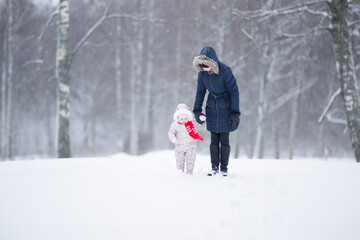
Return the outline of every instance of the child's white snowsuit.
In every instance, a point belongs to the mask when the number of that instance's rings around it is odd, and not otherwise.
[[[190,136],[185,127],[185,124],[178,123],[177,121],[173,121],[171,125],[168,135],[170,141],[175,142],[175,153],[177,169],[184,171],[185,161],[186,163],[186,168],[188,172],[193,172],[197,151],[197,141]],[[195,127],[200,126],[196,121],[192,121]]]

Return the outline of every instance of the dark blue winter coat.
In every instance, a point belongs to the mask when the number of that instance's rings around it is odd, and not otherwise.
[[[218,74],[214,73],[210,74],[204,71],[200,71],[198,75],[197,85],[197,89],[194,106],[194,110],[198,110],[202,108],[204,98],[207,90],[209,93],[207,100],[205,112],[206,118],[207,130],[216,133],[221,133],[230,132],[236,130],[238,126],[232,127],[230,124],[230,119],[231,113],[240,113],[239,104],[239,92],[235,77],[232,72],[231,68],[219,61],[215,51],[212,47],[206,47],[201,50],[200,54],[212,59],[218,64],[219,69]]]

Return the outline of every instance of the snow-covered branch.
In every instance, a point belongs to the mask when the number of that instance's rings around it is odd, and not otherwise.
[[[355,25],[360,23],[360,19],[352,22],[349,22],[348,25],[350,27],[355,26]]]
[[[337,90],[332,96],[328,104],[325,108],[323,112],[318,121],[319,125],[323,120],[323,119],[328,112],[334,102],[334,101],[339,94],[340,96],[341,90],[339,87]]]
[[[325,0],[320,0],[318,1],[313,1],[296,4],[286,7],[278,9],[272,10],[268,10],[246,11],[242,11],[235,9],[231,12],[237,16],[245,20],[248,20],[257,19],[257,23],[260,23],[270,18],[277,16],[287,15],[297,13],[303,12],[307,12],[311,14],[320,15],[327,17],[329,16],[327,12],[317,11],[308,8],[311,6],[325,3],[329,3],[329,1]]]
[[[108,5],[105,9],[103,16],[93,25],[83,37],[77,44],[71,54],[70,61],[71,62],[76,54],[79,50],[85,43],[88,39],[102,23],[103,23],[107,16],[109,11],[112,4],[112,1],[110,1]]]
[[[37,59],[29,61],[28,61],[23,64],[23,65],[21,66],[26,67],[31,64],[42,64],[45,62],[41,59]]]
[[[127,14],[112,14],[107,16],[106,15],[106,19],[117,18],[126,18],[137,21],[140,21],[154,23],[162,23],[166,21],[159,19],[152,19],[145,16],[138,16]]]
[[[248,33],[247,33],[245,29],[242,28],[241,31],[254,43],[257,48],[258,48],[258,44],[257,43],[254,39],[253,36],[252,36]]]
[[[253,41],[256,47],[251,50],[237,59],[234,63],[233,66],[235,66],[248,57],[260,49],[272,44],[273,44],[279,41],[288,40],[286,39],[301,38],[306,37],[315,33],[325,30],[329,30],[329,28],[327,27],[317,27],[319,28],[315,28],[308,32],[299,34],[291,34],[283,33],[279,34],[276,38],[270,41],[265,42],[261,44],[260,45],[255,42],[254,38],[242,29],[243,33],[252,41]]]
[[[318,27],[316,28],[315,28],[310,31],[305,33],[297,34],[281,33],[278,37],[278,39],[293,38],[299,38],[306,37],[313,34],[318,32],[321,31],[328,30],[332,30],[328,27]]]
[[[109,14],[109,11],[111,7],[113,1],[111,0],[105,10],[103,15],[102,16],[88,31],[83,37],[76,45],[74,49],[71,54],[70,61],[71,62],[79,50],[86,42],[89,38],[98,28],[104,21],[109,19],[116,18],[126,18],[131,19],[137,21],[159,22],[164,22],[163,20],[155,19],[150,19],[146,17],[142,16],[138,16],[127,14]]]
[[[272,113],[288,102],[291,99],[297,95],[305,91],[310,88],[315,84],[317,80],[314,80],[310,82],[301,87],[297,87],[291,90],[287,93],[275,100],[275,102],[269,107],[268,112],[270,114]]]
[[[46,29],[50,24],[53,18],[58,14],[59,6],[58,6],[55,11],[51,14],[44,27],[39,36],[38,41],[38,42],[41,41],[42,38],[44,34]]]
[[[241,56],[235,61],[234,62],[232,65],[233,66],[235,66],[239,64],[239,63],[247,58],[256,52],[260,49],[267,46],[272,44],[276,42],[276,40],[272,40],[274,41],[268,41],[260,45],[255,44],[257,47],[254,48],[250,50],[250,51],[245,54]]]
[[[336,118],[335,119],[332,115],[337,112],[337,110],[333,110],[335,111],[332,111],[325,115],[327,120],[332,123],[344,125],[348,126],[347,125],[347,121],[343,119]]]
[[[17,17],[17,20],[14,25],[14,29],[19,29],[19,28],[22,23],[25,16],[29,14],[28,13],[30,9],[31,4],[27,4],[25,9],[19,17]]]

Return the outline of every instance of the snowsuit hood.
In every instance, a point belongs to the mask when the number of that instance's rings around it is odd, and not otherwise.
[[[173,117],[174,121],[178,121],[178,116],[183,115],[183,114],[188,116],[188,120],[191,121],[193,120],[193,116],[192,112],[191,112],[189,107],[185,104],[182,103],[178,105],[175,112]]]

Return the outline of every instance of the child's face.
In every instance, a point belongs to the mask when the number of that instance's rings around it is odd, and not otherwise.
[[[180,117],[178,118],[180,123],[184,124],[188,122],[188,117]]]

